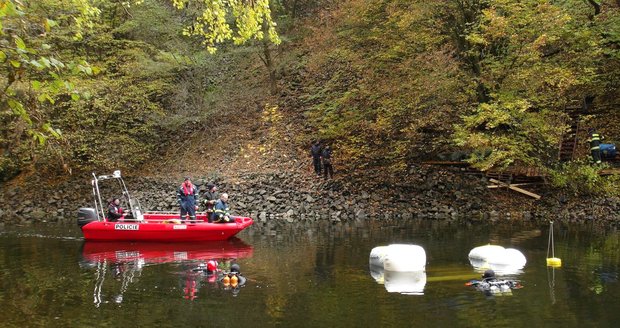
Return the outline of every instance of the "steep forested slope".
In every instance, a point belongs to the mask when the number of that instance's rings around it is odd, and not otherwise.
[[[566,108],[580,106],[584,98],[595,100],[582,125],[596,127],[613,141],[620,139],[617,126],[620,85],[620,4],[616,1],[547,1],[461,0],[439,1],[395,0],[271,0],[271,10],[248,11],[241,21],[254,23],[252,30],[234,26],[226,39],[204,33],[203,2],[158,0],[124,1],[47,0],[34,2],[2,0],[1,80],[5,92],[2,97],[0,172],[4,181],[21,173],[123,168],[170,174],[279,169],[280,164],[302,165],[308,144],[317,138],[335,146],[338,169],[350,175],[402,178],[415,163],[454,151],[469,153],[469,162],[482,169],[500,168],[516,164],[537,167],[550,173],[557,185],[566,186],[566,175],[581,174],[582,190],[614,190],[613,180],[601,180],[586,161],[564,164],[557,162],[558,143],[570,124]],[[270,13],[277,24],[278,37],[273,34],[274,24],[262,19]],[[206,46],[218,46],[217,54],[208,53]],[[68,3],[80,10],[66,11]],[[171,3],[184,4],[179,11]],[[236,14],[246,12],[235,6]]]
[[[581,126],[597,128],[612,141],[618,141],[617,127],[620,87],[620,5],[615,1],[590,2],[580,1],[432,1],[353,0],[342,2],[327,15],[307,20],[313,29],[305,41],[304,89],[301,98],[307,121],[317,136],[337,144],[346,163],[357,170],[375,166],[398,173],[417,161],[437,157],[443,151],[458,150],[470,153],[469,162],[482,169],[503,168],[514,164],[535,167],[550,173],[559,186],[572,182],[565,177],[584,176],[580,188],[584,191],[592,191],[594,185],[613,193],[613,183],[598,177],[595,169],[589,169],[587,160],[563,165],[558,160],[559,143],[571,124],[567,109],[582,106],[585,98],[594,99],[593,105],[582,119]],[[583,137],[578,144],[583,150],[588,147]]]

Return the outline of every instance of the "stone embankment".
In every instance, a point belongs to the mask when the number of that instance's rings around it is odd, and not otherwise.
[[[616,199],[602,199],[594,202],[574,202],[569,205],[559,203],[552,194],[543,196],[547,201],[537,202],[507,191],[489,191],[486,187],[486,180],[480,176],[462,174],[457,170],[416,167],[404,181],[416,181],[416,183],[403,183],[387,186],[364,186],[344,182],[340,180],[324,180],[297,173],[249,174],[229,179],[223,178],[215,180],[220,192],[228,192],[233,214],[253,217],[257,223],[275,222],[284,224],[302,221],[329,221],[334,222],[371,219],[375,220],[409,218],[448,220],[465,219],[473,221],[491,221],[511,219],[528,220],[553,218],[570,221],[583,221],[593,219],[609,222],[617,222],[620,211],[620,202]],[[88,177],[81,181],[68,181],[55,186],[21,187],[3,187],[0,191],[0,221],[22,223],[31,222],[74,222],[78,207],[93,207],[93,198]],[[133,197],[138,199],[145,210],[169,211],[178,209],[175,193],[182,178],[128,177],[126,182]],[[106,198],[120,195],[119,191],[102,184],[102,195]],[[196,183],[205,183],[207,179],[196,178]],[[496,198],[503,192],[504,199]]]

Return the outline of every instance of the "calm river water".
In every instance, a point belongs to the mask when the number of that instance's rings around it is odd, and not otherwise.
[[[0,326],[7,327],[283,327],[616,327],[620,324],[620,233],[587,225],[568,226],[555,224],[556,256],[562,258],[563,268],[553,270],[545,267],[549,227],[514,223],[476,224],[414,220],[404,221],[342,223],[297,223],[280,228],[253,226],[232,241],[201,244],[148,244],[84,243],[77,227],[70,225],[7,226],[0,229]],[[411,243],[423,246],[427,253],[426,282],[421,295],[407,295],[387,291],[386,285],[375,281],[369,269],[369,253],[373,247],[392,243]],[[525,288],[512,291],[512,295],[488,297],[464,283],[480,276],[470,264],[467,256],[472,247],[492,243],[521,250],[529,260],[523,271],[516,276]],[[246,280],[244,285],[233,289],[194,269],[215,257],[224,265],[237,261]]]

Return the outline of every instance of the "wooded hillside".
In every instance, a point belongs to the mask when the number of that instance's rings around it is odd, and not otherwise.
[[[323,137],[337,141],[355,167],[388,166],[398,172],[415,160],[436,159],[440,153],[457,150],[470,152],[469,162],[482,169],[500,168],[515,164],[537,167],[553,172],[562,172],[574,176],[576,170],[602,185],[594,172],[585,173],[575,167],[589,166],[586,160],[578,165],[558,163],[559,142],[571,123],[566,109],[581,106],[587,96],[595,99],[588,116],[584,116],[583,126],[596,127],[611,140],[617,140],[620,76],[620,38],[619,3],[610,1],[599,3],[583,1],[379,1],[348,1],[328,16],[309,40],[308,78],[311,82],[306,90],[306,112],[311,123]],[[579,147],[588,147],[583,138]]]
[[[268,3],[216,1],[230,10],[226,20],[202,19],[204,12],[218,12],[211,2],[155,0],[134,1],[72,0],[0,0],[1,37],[0,44],[0,103],[0,175],[4,181],[29,171],[59,173],[66,171],[120,168],[138,169],[155,160],[171,164],[207,148],[221,138],[228,146],[208,149],[213,157],[221,158],[224,151],[238,153],[254,141],[257,148],[273,133],[286,131],[287,136],[269,147],[293,147],[301,156],[312,139],[320,139],[335,146],[339,169],[350,174],[379,169],[388,176],[405,173],[413,163],[457,152],[468,154],[468,161],[482,170],[522,164],[543,169],[557,186],[586,192],[618,190],[614,179],[601,179],[583,156],[579,161],[559,163],[558,146],[572,123],[567,110],[582,106],[586,98],[594,102],[582,119],[582,126],[597,128],[610,141],[619,141],[620,77],[620,1],[528,1],[306,0],[274,0]],[[272,156],[260,150],[255,156]],[[232,29],[221,28],[226,21]],[[585,139],[579,145],[586,150]]]

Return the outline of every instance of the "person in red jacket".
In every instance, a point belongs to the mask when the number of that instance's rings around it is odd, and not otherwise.
[[[180,218],[182,222],[187,214],[189,217],[190,221],[196,221],[196,213],[198,201],[198,190],[192,183],[190,178],[186,177],[184,181],[180,187],[177,192],[177,196],[178,202],[180,206]]]

